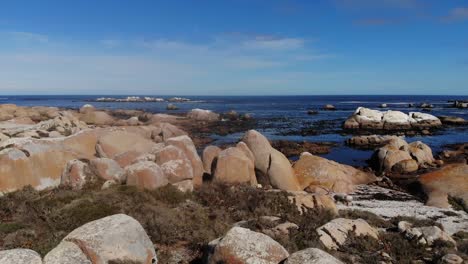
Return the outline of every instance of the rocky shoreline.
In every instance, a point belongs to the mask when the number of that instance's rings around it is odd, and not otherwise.
[[[78,110],[47,107],[23,107],[0,104],[0,263],[291,263],[461,263],[468,260],[468,171],[466,145],[458,145],[435,156],[429,145],[419,141],[409,143],[394,134],[413,132],[424,134],[441,128],[443,119],[424,113],[385,112],[360,108],[343,124],[343,129],[357,133],[378,131],[385,135],[361,135],[350,138],[346,144],[374,150],[367,168],[356,168],[315,155],[329,152],[333,144],[307,142],[271,141],[256,130],[256,120],[249,115],[232,112],[219,114],[199,108],[180,115],[156,114],[135,110],[101,110],[86,104]],[[242,133],[240,141],[228,146],[210,146],[210,135]]]

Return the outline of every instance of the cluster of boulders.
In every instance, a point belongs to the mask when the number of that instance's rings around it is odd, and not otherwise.
[[[409,173],[414,172],[421,168],[424,168],[435,165],[436,161],[433,156],[431,148],[427,145],[420,141],[416,141],[408,144],[403,138],[396,137],[391,139],[390,139],[386,145],[375,150],[372,158],[375,169],[379,171],[402,173]],[[438,161],[439,164],[442,161]]]
[[[353,115],[348,118],[343,125],[343,129],[354,130],[367,130],[372,131],[377,130],[390,131],[413,130],[425,130],[440,127],[442,124],[439,118],[429,114],[417,112],[411,112],[408,114],[398,111],[389,110],[384,112],[378,110],[374,110],[362,107],[356,109]]]

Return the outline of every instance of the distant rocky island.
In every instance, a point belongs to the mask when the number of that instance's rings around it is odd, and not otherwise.
[[[191,99],[180,97],[174,97],[167,99],[155,97],[145,97],[133,96],[129,96],[125,98],[104,97],[97,98],[93,100],[88,100],[86,101],[95,102],[145,102],[187,102],[191,101]]]

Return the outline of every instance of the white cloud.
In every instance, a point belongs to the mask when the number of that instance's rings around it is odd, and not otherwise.
[[[256,37],[255,39],[247,40],[243,42],[242,46],[249,49],[270,50],[291,50],[303,48],[305,41],[299,38],[280,38],[274,39],[276,38],[260,37]]]
[[[34,42],[45,43],[49,42],[49,40],[48,36],[41,34],[34,33],[28,32],[13,31],[11,32],[7,32],[6,34],[10,36],[13,40],[17,41],[26,42]]]

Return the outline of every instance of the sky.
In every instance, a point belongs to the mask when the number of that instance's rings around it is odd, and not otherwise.
[[[0,94],[38,94],[217,95],[318,95],[377,94],[468,95],[468,0],[186,0],[86,0],[74,1],[52,0],[2,0],[0,4]]]

